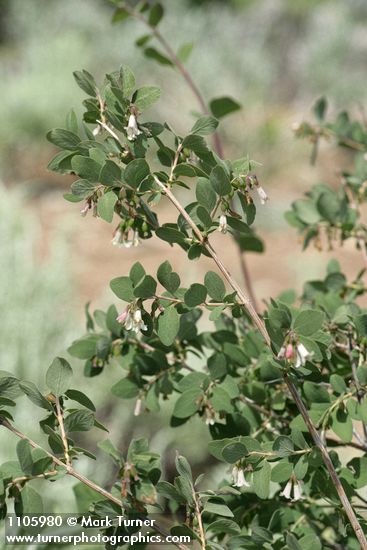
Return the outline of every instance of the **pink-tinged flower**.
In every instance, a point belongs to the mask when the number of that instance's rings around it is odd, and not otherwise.
[[[296,349],[296,354],[297,356],[296,361],[295,368],[298,368],[305,365],[307,361],[312,355],[302,343],[298,343]]]
[[[236,466],[234,466],[232,470],[232,474],[233,486],[240,488],[243,487],[249,487],[251,486],[247,481],[245,477],[243,468]]]
[[[128,125],[125,129],[127,133],[127,136],[128,140],[133,141],[142,133],[139,129],[137,122],[136,116],[132,113],[129,118]]]
[[[224,234],[228,233],[227,232],[227,218],[225,215],[221,215],[219,219],[219,231]]]
[[[294,349],[292,344],[288,344],[286,347],[285,352],[285,357],[286,359],[290,359],[292,358],[294,353]]]
[[[128,316],[129,316],[129,312],[127,307],[121,314],[120,313],[116,319],[120,324],[125,324]]]

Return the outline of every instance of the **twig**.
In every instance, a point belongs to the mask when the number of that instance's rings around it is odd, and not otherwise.
[[[242,271],[244,278],[246,287],[248,291],[249,295],[250,298],[253,304],[256,311],[259,311],[258,305],[251,278],[246,260],[245,255],[243,251],[241,251],[240,258]]]
[[[206,541],[205,532],[202,521],[200,505],[199,500],[195,491],[193,487],[193,498],[195,503],[195,507],[198,524],[199,532],[200,536],[201,548],[202,550],[206,550]]]
[[[210,113],[206,102],[203,96],[188,70],[178,57],[171,46],[160,32],[156,26],[150,25],[148,20],[140,13],[136,11],[124,2],[123,3],[123,7],[129,14],[145,24],[160,43],[173,64],[179,71],[199,103],[201,109],[204,114],[209,115]],[[257,310],[256,300],[250,278],[250,275],[246,263],[245,253],[240,249],[241,261],[241,265],[246,287],[255,309]],[[213,136],[214,148],[219,157],[224,158],[224,149],[218,132],[215,132]],[[176,165],[178,161],[180,151],[177,151],[174,163]],[[174,168],[173,166],[170,178],[171,179]]]
[[[360,524],[350,503],[329,455],[327,449],[319,435],[309,415],[293,381],[289,378],[287,373],[284,373],[284,379],[295,402],[317,447],[319,447],[324,462],[329,472],[336,490],[358,540],[360,542],[362,550],[367,550],[367,541]],[[162,191],[170,200],[190,226],[203,247],[204,246],[218,267],[229,284],[236,292],[243,305],[262,335],[267,345],[271,349],[271,340],[264,323],[255,310],[249,299],[232,276],[228,270],[219,258],[207,238],[204,237],[199,229],[181,204],[176,198],[170,189],[163,184],[156,175],[154,177],[155,181]]]
[[[0,417],[0,424],[6,428],[21,439],[26,440],[33,448],[42,450],[46,455],[52,459],[54,463],[66,470],[66,473],[89,487],[109,501],[112,502],[122,509],[123,507],[123,502],[119,499],[78,472],[70,465],[66,465],[62,461],[29,438],[24,434],[15,428],[7,419]],[[167,537],[167,533],[155,522],[153,528],[164,537]],[[189,550],[188,546],[178,543],[172,543],[181,550]]]
[[[302,401],[294,384],[290,379],[286,373],[285,375],[285,380],[292,396],[313,439],[316,444],[319,448],[321,452],[323,460],[328,470],[340,500],[348,517],[354,531],[363,550],[367,550],[367,541],[360,524],[350,503],[336,471],[326,448],[317,431],[313,424],[311,419]]]
[[[157,176],[154,176],[155,181],[162,191],[170,200],[191,227],[194,233],[199,240],[201,245],[206,248],[208,252],[229,284],[237,294],[241,302],[258,328],[269,347],[271,347],[271,341],[264,324],[257,313],[251,301],[234,279],[226,267],[220,259],[208,239],[204,237],[200,230],[169,188],[160,181]]]
[[[64,449],[64,454],[67,466],[68,465],[72,464],[71,463],[68,444],[67,437],[65,430],[64,422],[63,413],[60,403],[59,397],[56,397],[55,400],[56,410],[56,414],[59,425],[61,437]]]
[[[357,365],[355,360],[353,354],[354,345],[351,332],[348,336],[348,342],[349,352],[348,354],[350,359],[353,379],[356,387],[357,393],[357,399],[360,404],[362,400],[361,389],[357,374]],[[367,445],[367,427],[366,423],[362,421],[362,426],[364,438],[364,444]]]

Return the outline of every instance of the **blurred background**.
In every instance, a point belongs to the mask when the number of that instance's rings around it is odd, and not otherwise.
[[[123,63],[132,66],[139,84],[157,84],[163,88],[162,100],[149,112],[149,118],[170,122],[182,135],[191,127],[197,103],[178,73],[146,59],[134,43],[146,30],[133,20],[111,25],[112,6],[105,0],[0,0],[0,243],[2,260],[0,305],[4,316],[0,328],[1,368],[40,383],[52,358],[58,354],[68,358],[66,350],[72,339],[84,333],[84,302],[92,300],[92,309],[103,308],[115,300],[107,287],[111,278],[125,274],[137,259],[153,271],[167,256],[186,284],[198,280],[210,268],[207,260],[194,263],[187,271],[182,253],[155,238],[132,250],[110,247],[113,227],[100,220],[79,217],[80,205],[68,203],[61,198],[73,179],[47,172],[46,165],[56,151],[44,136],[51,127],[63,127],[66,113],[72,106],[79,114],[84,96],[73,80],[72,71],[84,68],[100,79]],[[328,257],[337,256],[353,277],[361,266],[353,248],[322,254],[312,249],[302,253],[295,231],[287,227],[282,213],[311,185],[322,180],[337,185],[340,172],[350,159],[323,143],[316,167],[309,165],[310,146],[294,139],[291,125],[309,117],[313,101],[323,94],[329,98],[332,112],[346,107],[358,116],[366,105],[367,33],[367,3],[363,0],[195,0],[165,1],[167,14],[160,28],[175,49],[184,43],[194,41],[194,48],[187,66],[207,99],[228,94],[240,102],[244,109],[226,118],[220,127],[227,158],[247,156],[262,163],[256,174],[272,200],[259,210],[257,229],[266,242],[266,255],[247,254],[257,297],[260,301],[291,287],[301,290],[303,281],[323,275]],[[174,430],[163,422],[174,403],[168,403],[162,413],[132,420],[133,403],[112,398],[108,388],[121,377],[117,368],[105,371],[101,377],[86,381],[76,360],[73,365],[80,389],[87,383],[90,397],[103,407],[99,419],[111,428],[111,437],[124,449],[133,436],[148,435],[153,449],[163,453],[168,472],[172,464],[175,448],[184,452],[195,468],[210,463],[203,446],[197,447],[192,442],[208,440],[207,429],[198,419]],[[25,399],[16,417],[17,424],[40,442],[38,413]],[[214,243],[231,265],[232,273],[242,282],[238,253],[221,234]],[[97,469],[91,461],[79,464],[82,471],[96,480],[106,484],[112,473],[101,457]],[[15,440],[1,432],[0,461],[14,457]],[[49,500],[65,511],[76,510],[70,491],[62,504],[51,490]],[[159,213],[163,221],[173,221],[170,209],[163,205]],[[87,442],[92,451],[101,434],[95,432],[95,440]],[[212,468],[207,479],[217,474]]]

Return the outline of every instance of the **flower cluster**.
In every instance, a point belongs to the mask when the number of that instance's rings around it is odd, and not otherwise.
[[[140,331],[147,331],[148,329],[147,325],[144,322],[142,318],[142,310],[136,307],[135,303],[130,303],[126,308],[116,319],[118,322],[124,326],[125,330],[129,331],[133,330],[136,334]]]
[[[127,248],[136,247],[138,246],[140,242],[138,232],[129,228],[124,231],[119,227],[115,231],[111,242],[115,246]]]

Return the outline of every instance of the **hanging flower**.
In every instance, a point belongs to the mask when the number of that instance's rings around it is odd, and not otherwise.
[[[258,185],[256,185],[256,190],[259,196],[261,204],[265,205],[264,204],[269,200],[269,198],[262,186]]]
[[[147,331],[148,329],[144,322],[142,318],[142,313],[140,309],[136,308],[135,304],[129,304],[125,310],[115,319],[124,326],[125,330],[129,331],[132,330],[137,333],[140,331]]]
[[[302,498],[301,482],[292,476],[288,481],[284,489],[280,494],[282,496],[289,500],[296,501],[301,500]],[[293,491],[293,499],[292,496],[292,489]]]
[[[80,212],[81,216],[84,217],[86,216],[91,207],[90,203],[87,200],[84,205],[84,206]]]
[[[280,496],[284,496],[287,499],[291,499],[291,495],[293,484],[293,483],[292,479],[289,479],[284,489],[280,494]]]
[[[115,232],[111,241],[114,246],[122,247],[126,248],[137,247],[140,243],[139,234],[135,229],[132,234],[130,229],[122,231],[119,227]]]
[[[123,244],[123,234],[120,228],[118,228],[114,233],[114,235],[111,241],[114,246],[122,246]]]
[[[285,349],[285,358],[288,359],[294,358],[293,357],[294,353],[294,349],[292,344],[288,344]]]
[[[137,122],[136,116],[134,114],[130,114],[128,125],[125,129],[127,133],[127,136],[128,140],[133,141],[142,133],[139,129]]]
[[[247,481],[244,474],[244,469],[235,465],[232,470],[232,474],[233,486],[241,488],[242,487],[250,487],[250,485]]]
[[[141,398],[138,398],[136,402],[134,412],[134,416],[139,416],[141,412],[142,400]]]
[[[206,425],[214,425],[215,423],[215,414],[213,410],[209,407],[206,407],[205,410],[205,414],[206,418],[205,421]]]
[[[133,313],[133,325],[132,330],[133,330],[137,333],[140,331],[147,331],[148,329],[147,324],[146,326],[142,318],[142,313],[140,309],[136,309]]]
[[[219,231],[224,234],[228,233],[227,232],[227,218],[225,215],[221,215],[219,221]]]
[[[298,343],[296,348],[296,352],[297,356],[296,361],[295,368],[298,368],[305,365],[307,361],[312,355],[302,343]]]
[[[101,128],[98,124],[93,130],[92,133],[94,137],[96,137],[100,134]]]

